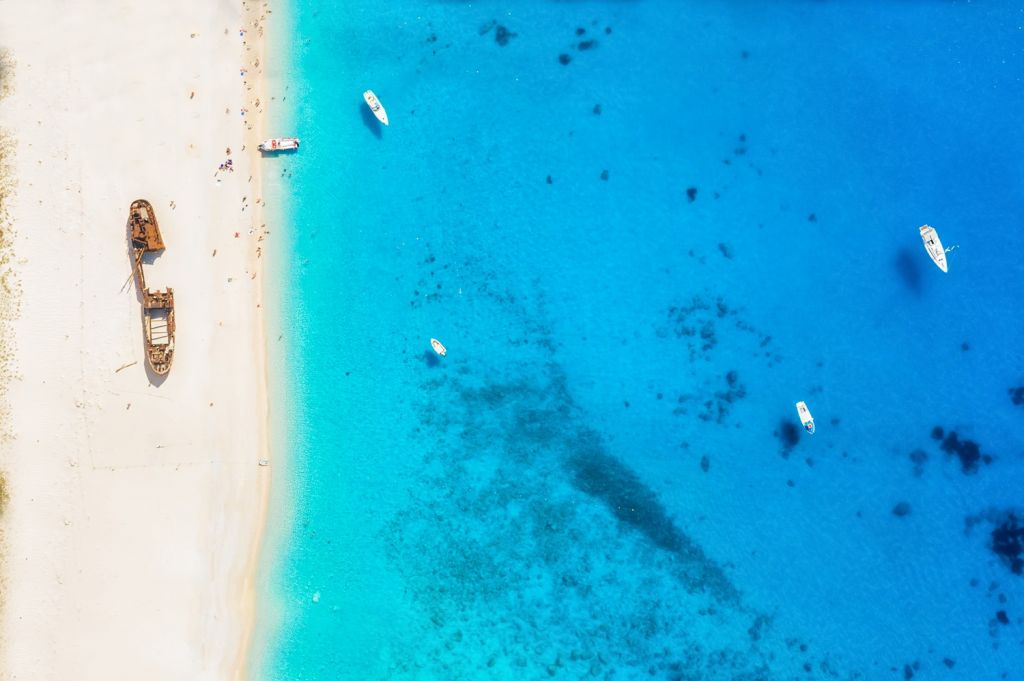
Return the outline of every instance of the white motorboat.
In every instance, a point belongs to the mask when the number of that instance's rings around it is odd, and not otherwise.
[[[384,108],[372,90],[368,90],[363,93],[364,100],[375,116],[382,124],[386,126],[389,124],[387,114]]]
[[[300,139],[292,137],[284,138],[271,138],[266,140],[258,145],[258,150],[262,152],[273,152],[280,151],[297,150],[300,145]]]
[[[444,357],[446,356],[446,349],[440,341],[435,338],[431,338],[430,341],[431,346],[433,349],[439,356]]]
[[[944,273],[948,271],[947,261],[944,248],[935,229],[928,225],[924,225],[920,227],[920,234],[926,250],[931,258],[935,263]]]
[[[797,411],[802,424],[807,433],[813,435],[815,432],[815,427],[813,418],[805,402],[803,400],[796,403]]]

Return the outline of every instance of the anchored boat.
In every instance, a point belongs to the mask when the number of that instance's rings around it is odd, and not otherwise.
[[[803,400],[796,403],[797,411],[802,424],[807,433],[813,435],[815,432],[815,427],[813,418],[805,402]]]
[[[368,90],[363,93],[364,99],[369,107],[376,117],[383,125],[388,126],[388,117],[384,108],[372,90]]]
[[[271,138],[266,140],[258,145],[258,150],[262,152],[270,152],[296,150],[300,147],[300,138],[290,137],[284,138]]]
[[[175,323],[173,288],[153,292],[146,287],[142,265],[143,258],[146,253],[160,251],[165,248],[152,206],[148,201],[139,199],[131,204],[129,218],[129,237],[133,258],[133,274],[137,288],[142,293],[142,306],[143,328],[147,361],[156,375],[167,375],[173,358]]]
[[[931,258],[935,263],[944,273],[948,271],[947,261],[944,248],[935,229],[928,225],[924,225],[920,227],[920,234],[926,250]]]
[[[431,338],[430,341],[431,346],[433,349],[439,356],[444,357],[446,356],[446,349],[442,343],[438,340],[434,338]]]

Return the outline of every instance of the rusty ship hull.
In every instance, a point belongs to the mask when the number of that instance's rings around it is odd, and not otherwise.
[[[146,359],[154,374],[162,376],[169,372],[174,354],[175,317],[173,289],[152,291],[146,287],[143,269],[143,258],[146,253],[162,251],[165,247],[152,205],[146,200],[138,199],[131,204],[128,224],[133,263],[133,274],[137,288],[142,296],[142,316]]]

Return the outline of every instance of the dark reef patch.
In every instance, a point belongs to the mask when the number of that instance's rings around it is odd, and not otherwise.
[[[679,567],[688,589],[700,591],[709,590],[719,599],[734,601],[738,599],[738,594],[722,570],[704,554],[703,550],[677,527],[654,492],[620,461],[606,452],[594,434],[585,432],[578,435],[578,445],[565,463],[573,485],[582,492],[602,502],[620,522],[638,531],[656,546],[676,556],[679,560]]]
[[[1016,406],[1024,406],[1024,386],[1019,386],[1021,387],[1012,388],[1008,390],[1012,404]]]
[[[979,445],[971,440],[960,440],[956,432],[950,431],[942,441],[940,447],[946,453],[959,459],[963,473],[969,475],[977,472],[981,464],[990,464],[993,457],[981,453]],[[934,439],[937,430],[941,433],[941,429],[933,429],[932,434]]]
[[[713,399],[708,399],[703,402],[704,409],[698,415],[702,421],[713,421],[719,424],[723,424],[730,411],[733,404],[746,397],[746,388],[739,382],[738,371],[730,370],[726,376],[727,389],[723,391],[716,391]]]
[[[928,455],[923,449],[915,449],[908,455],[910,460],[913,464],[913,468],[912,470],[914,477],[920,478],[924,472],[924,466],[928,459]]]
[[[1016,575],[1024,575],[1024,527],[1019,522],[1016,514],[1010,512],[1000,524],[991,531],[991,549],[1010,569]]]
[[[733,259],[733,253],[731,247],[727,244],[720,242],[718,244],[718,248],[721,253],[725,258],[730,260]]]
[[[596,40],[590,39],[592,40],[588,40],[580,41],[577,45],[577,49],[581,51],[585,51],[590,50],[596,47],[598,43]]]
[[[696,187],[690,187],[686,189],[686,195],[690,203],[694,202],[697,196],[698,188]]]
[[[607,181],[609,178],[609,172],[606,168],[604,171],[603,169],[600,175],[600,179],[603,181]]]
[[[593,106],[592,111],[593,115],[601,115],[602,113],[602,107],[600,103],[598,103]]]
[[[519,34],[510,31],[509,29],[502,25],[497,25],[495,32],[495,40],[499,46],[505,47],[510,40]]]
[[[723,329],[730,341],[730,349],[743,349],[753,357],[762,359],[769,369],[782,359],[771,349],[772,337],[760,331],[740,316],[743,309],[733,307],[720,296],[694,296],[688,304],[671,306],[667,311],[668,325],[657,325],[654,329],[657,338],[670,339],[674,338],[683,342],[688,356],[686,365],[694,388],[692,393],[677,394],[673,415],[696,415],[701,421],[725,424],[733,405],[747,395],[746,388],[740,384],[738,372],[734,369],[726,372],[727,389],[721,387],[722,375],[710,366],[702,366],[702,362],[711,362],[719,343],[719,330]],[[726,244],[722,244],[726,253],[732,255],[731,249]],[[732,330],[739,330],[742,334],[735,334]]]
[[[571,55],[564,53],[558,55],[558,62],[563,65],[567,65],[572,61]]]
[[[892,515],[899,517],[905,517],[911,513],[911,508],[908,502],[897,502],[892,509]]]

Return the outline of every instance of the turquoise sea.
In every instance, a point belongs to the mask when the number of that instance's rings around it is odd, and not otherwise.
[[[325,2],[293,0],[275,10],[275,122],[304,141],[298,154],[265,160],[271,203],[283,216],[271,233],[276,284],[269,331],[275,447],[270,526],[260,573],[259,626],[251,660],[254,678],[310,680],[615,679],[1024,679],[1024,228],[1024,12],[1018,2],[585,0]],[[931,223],[951,250],[947,275],[929,261],[917,229]],[[371,87],[386,107],[392,124],[381,128],[361,100]],[[818,422],[816,435],[802,434],[793,404],[805,399]],[[443,360],[430,351],[431,336],[449,348]]]

